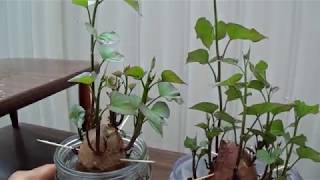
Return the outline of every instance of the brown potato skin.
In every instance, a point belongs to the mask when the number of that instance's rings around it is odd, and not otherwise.
[[[235,180],[233,179],[242,180],[257,180],[257,174],[254,163],[249,163],[251,162],[250,157],[247,152],[244,152],[240,161],[238,172],[238,175],[234,177],[234,169],[236,166],[236,162],[237,160],[239,147],[234,142],[226,141],[221,141],[219,149],[219,153],[216,160],[212,171],[210,172],[215,174],[208,179],[211,180]]]
[[[123,149],[123,141],[119,133],[116,129],[105,124],[101,124],[100,139],[100,148],[101,154],[97,154],[92,151],[89,146],[86,137],[80,147],[79,154],[78,153],[79,159],[78,170],[84,171],[95,172],[103,172],[115,170],[121,168],[126,164],[119,160],[125,157],[125,153]],[[96,146],[96,138],[95,129],[91,129],[88,133],[89,133],[89,139],[93,148],[97,147]]]

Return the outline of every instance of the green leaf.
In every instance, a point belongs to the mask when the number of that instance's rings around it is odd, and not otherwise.
[[[284,133],[284,128],[282,120],[276,120],[272,121],[272,122],[270,130],[270,133],[276,136],[282,136],[285,132]]]
[[[88,7],[89,3],[89,0],[72,0],[72,3],[76,5],[84,7]]]
[[[200,154],[199,152],[198,159],[199,159],[205,155],[208,154],[208,149],[204,148],[202,150],[201,148]]]
[[[238,122],[238,120],[237,120],[227,113],[222,111],[218,111],[213,115],[218,119],[220,119],[227,122],[231,124],[234,124]]]
[[[194,126],[196,126],[204,130],[206,130],[209,126],[205,123],[199,123]]]
[[[151,110],[145,106],[143,104],[139,109],[145,116],[148,121],[148,122],[153,129],[163,137],[163,126],[165,123],[165,122],[159,113],[159,111],[155,111]],[[162,115],[164,115],[163,113]]]
[[[206,135],[208,139],[213,139],[215,137],[220,135],[223,131],[222,129],[216,127],[212,127],[212,128],[207,131],[206,130]]]
[[[307,140],[306,136],[302,134],[302,135],[292,137],[289,141],[289,143],[297,144],[297,145],[301,146],[305,146]]]
[[[243,75],[241,73],[237,73],[233,75],[226,80],[223,81],[217,84],[217,85],[222,86],[235,86],[237,82],[241,80]]]
[[[258,150],[257,153],[257,158],[265,163],[269,165],[273,163],[274,162],[274,158],[273,160],[270,155],[265,149],[260,149],[262,150]]]
[[[165,98],[169,101],[175,100],[176,98],[180,97],[180,93],[171,83],[167,82],[161,82],[159,83],[158,84],[158,88],[159,94],[160,96]]]
[[[119,42],[119,37],[117,33],[116,35],[116,33],[112,31],[113,32],[104,32],[100,34],[97,38],[99,42],[105,45],[111,45],[116,43]]]
[[[69,119],[75,124],[77,128],[81,128],[84,120],[85,115],[85,111],[82,107],[78,105],[73,105],[75,106],[72,106],[69,116]]]
[[[273,102],[267,103],[269,102],[264,102],[266,103],[255,104],[247,108],[247,114],[250,115],[261,115],[267,113],[271,113],[275,115],[276,115],[283,112],[289,111],[292,109],[293,105],[291,104],[271,103]]]
[[[264,149],[258,150],[257,153],[257,158],[269,165],[274,163],[279,157],[281,153],[281,150],[276,148],[273,152],[269,152]]]
[[[276,177],[276,180],[286,180],[288,179],[284,176],[280,176]]]
[[[177,74],[170,70],[164,70],[161,75],[163,83],[164,82],[168,82],[181,84],[185,84],[185,82],[183,82],[183,81]]]
[[[237,65],[238,64],[238,60],[233,58],[225,58],[221,61],[224,63],[230,64],[233,65]]]
[[[96,78],[96,74],[94,73],[88,72],[84,72],[68,80],[68,82],[78,83],[88,85],[92,84],[95,80]]]
[[[191,138],[187,136],[186,137],[184,141],[184,146],[192,151],[196,151],[198,148],[197,141],[197,137],[193,138]]]
[[[152,107],[151,110],[161,117],[162,118],[169,118],[170,114],[170,110],[168,106],[165,102],[161,101],[156,102]]]
[[[131,67],[127,69],[126,69],[124,73],[128,76],[133,77],[135,79],[140,80],[144,77],[145,73],[143,69],[144,68],[142,68],[139,66],[134,66],[132,67]]]
[[[214,32],[213,27],[210,21],[205,18],[206,17],[202,17],[198,19],[195,26],[195,30],[198,38],[202,41],[203,45],[210,49],[211,46],[213,42]]]
[[[218,23],[217,30],[218,28],[217,39],[219,40],[223,39],[226,35],[226,30],[227,26],[225,22],[221,21],[219,21]],[[216,36],[215,37],[215,33],[214,31],[213,40],[215,40]]]
[[[271,144],[276,141],[276,136],[275,136],[269,132],[268,131],[264,132],[261,131],[256,129],[249,129],[248,127],[248,131],[249,131],[255,135],[257,136],[261,136],[263,138],[263,142],[267,144]]]
[[[191,107],[189,108],[191,109],[201,111],[208,113],[214,113],[219,107],[219,106],[213,103],[209,102],[201,102],[199,103],[198,103],[194,105]]]
[[[188,63],[197,62],[201,64],[208,64],[209,58],[209,54],[207,50],[203,49],[198,49],[188,53],[187,62]]]
[[[258,80],[251,80],[248,85],[248,88],[255,89],[259,91],[260,91],[265,87],[264,83]]]
[[[254,66],[254,65],[250,63],[250,67],[249,65],[251,71],[257,80],[258,80],[263,83],[264,83],[264,86],[269,86],[269,83],[267,82],[266,75],[266,71],[268,67],[268,65],[265,61],[261,60]]]
[[[125,95],[120,93],[116,91],[114,91],[111,93],[110,102],[110,110],[114,112],[126,115],[133,115],[137,113],[137,111],[141,104],[141,98],[137,96],[133,95]]]
[[[228,35],[231,40],[240,39],[245,40],[249,40],[253,42],[257,42],[261,40],[266,38],[266,37],[253,28],[251,29],[249,29],[241,25],[233,23],[228,23],[226,27],[226,30]]]
[[[241,91],[235,87],[233,86],[229,86],[228,90],[226,91],[225,92],[226,96],[227,94],[227,101],[232,101],[238,99],[242,97]]]
[[[295,106],[294,108],[298,118],[300,119],[301,118],[309,114],[315,114],[319,113],[319,106],[318,104],[314,105],[308,105],[304,102],[299,100],[297,100],[294,102]]]
[[[101,45],[97,46],[97,48],[101,57],[104,60],[102,61],[118,62],[122,61],[124,58],[124,56],[118,52],[113,50],[112,48],[106,45]]]
[[[123,0],[136,11],[139,12],[140,7],[139,6],[139,1],[137,0]]]
[[[312,148],[310,147],[304,147],[300,146],[302,147],[297,148],[297,150],[296,150],[299,157],[299,158],[304,159],[309,159],[315,162],[320,162],[320,153]]]
[[[85,23],[86,29],[90,34],[90,35],[94,35],[96,37],[97,36],[97,32],[95,28],[93,27],[92,26],[90,23],[87,22]]]

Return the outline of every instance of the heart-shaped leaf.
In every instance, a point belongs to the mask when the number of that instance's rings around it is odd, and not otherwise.
[[[203,45],[210,49],[211,46],[213,42],[214,32],[213,27],[210,21],[205,18],[206,17],[202,17],[198,19],[195,26],[195,30],[198,38],[202,41]]]
[[[153,129],[162,136],[163,136],[163,126],[165,123],[165,121],[161,117],[157,111],[154,111],[143,105],[141,107],[140,105],[140,110],[144,115],[148,121],[148,122]]]
[[[81,128],[84,120],[85,115],[85,111],[82,107],[78,105],[73,105],[75,106],[72,106],[69,116],[69,119],[75,124],[77,128]]]
[[[305,135],[300,135],[292,137],[289,141],[289,143],[293,143],[298,145],[301,146],[305,146],[307,139]]]
[[[197,144],[197,137],[193,138],[191,138],[187,136],[186,137],[184,141],[184,146],[192,151],[195,151],[199,148]]]
[[[181,84],[185,84],[185,82],[183,82],[183,81],[177,74],[170,70],[164,70],[161,75],[162,81],[164,82],[168,82]]]
[[[285,132],[284,133],[284,128],[282,120],[276,120],[272,121],[272,122],[270,130],[270,133],[276,136],[282,136]]]
[[[180,97],[180,93],[171,83],[167,82],[161,82],[159,83],[158,84],[158,88],[159,94],[160,96],[165,98],[169,101],[174,100],[176,98]]]
[[[69,80],[67,81],[69,82],[78,83],[87,85],[91,85],[95,80],[96,79],[96,75],[93,71],[93,73],[89,72],[84,72],[76,76]]]
[[[214,115],[217,119],[220,119],[231,124],[236,124],[234,123],[240,122],[238,120],[232,117],[232,116],[225,112],[221,111],[217,111]]]
[[[188,63],[197,62],[201,64],[208,64],[209,58],[209,54],[207,50],[203,49],[198,49],[188,53],[187,62]]]
[[[117,33],[116,35],[116,33],[112,31],[113,32],[104,32],[100,34],[97,38],[100,43],[106,45],[112,45],[118,43],[120,38],[119,37]]]
[[[241,25],[233,23],[228,23],[226,29],[228,35],[231,40],[241,39],[244,40],[249,40],[253,42],[257,42],[266,38],[266,37],[253,28],[251,29],[249,29]]]
[[[241,80],[243,76],[241,73],[237,73],[233,75],[226,80],[223,81],[217,84],[217,85],[222,86],[235,86],[237,82]]]
[[[103,60],[104,61],[117,62],[121,62],[124,58],[124,56],[118,52],[113,50],[112,48],[106,45],[101,45],[97,46],[97,48],[101,57]]]
[[[114,112],[126,115],[133,115],[137,113],[137,111],[141,104],[141,98],[137,96],[133,95],[128,95],[122,94],[116,91],[114,91],[111,93],[110,102],[110,110]]]
[[[232,101],[238,99],[242,97],[241,91],[237,88],[233,86],[229,86],[228,90],[224,93],[227,95],[227,101]]]
[[[318,104],[314,105],[308,105],[304,102],[299,100],[297,100],[294,102],[295,106],[294,108],[297,115],[299,119],[309,114],[315,114],[319,113],[319,106]]]
[[[134,78],[135,79],[140,80],[144,77],[145,73],[143,69],[144,68],[142,68],[139,66],[132,66],[134,67],[127,68],[124,73],[128,76],[130,76]]]
[[[165,102],[161,101],[156,102],[152,107],[151,110],[157,114],[162,118],[169,118],[170,114],[170,110],[168,106]]]
[[[299,157],[299,158],[304,159],[309,159],[315,162],[320,162],[320,153],[312,148],[310,147],[304,146],[306,147],[300,146],[302,147],[297,148],[297,150],[296,150]]]
[[[213,103],[209,102],[201,102],[199,103],[198,103],[194,105],[191,107],[189,108],[191,109],[200,111],[212,114],[213,113],[219,108],[219,106]]]

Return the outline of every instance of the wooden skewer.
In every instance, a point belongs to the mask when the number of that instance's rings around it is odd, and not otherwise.
[[[214,175],[214,173],[211,174],[197,178],[198,179],[193,179],[196,180],[200,180],[205,179]]]
[[[63,145],[58,143],[52,142],[45,140],[37,139],[37,141],[43,143],[54,146],[58,147],[65,148],[73,150],[79,151],[79,148],[75,148],[71,146]],[[155,161],[149,160],[143,160],[129,159],[121,158],[123,159],[120,159],[120,161],[129,162],[146,163],[155,163]]]

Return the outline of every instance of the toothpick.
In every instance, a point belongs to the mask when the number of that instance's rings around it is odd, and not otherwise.
[[[119,127],[119,129],[122,129],[126,123],[129,118],[129,116],[126,116],[123,121]]]
[[[38,142],[44,143],[50,145],[59,147],[63,148],[72,149],[70,150],[75,150],[79,151],[79,148],[75,148],[71,146],[63,145],[58,143],[52,142],[45,140],[37,139]],[[125,162],[130,162],[145,163],[155,163],[155,161],[149,160],[142,160],[130,159],[126,159],[123,158],[119,160]]]
[[[120,159],[121,161],[128,162],[135,162],[148,163],[155,163],[155,161],[149,160],[143,160],[129,159]]]
[[[74,150],[79,150],[79,148],[75,148],[71,146],[64,145],[52,142],[45,140],[37,139],[38,142],[45,143],[46,144],[55,146],[69,149],[73,150],[76,149]]]
[[[193,179],[196,180],[200,180],[205,179],[214,175],[214,173],[211,174],[197,178],[198,179]]]

